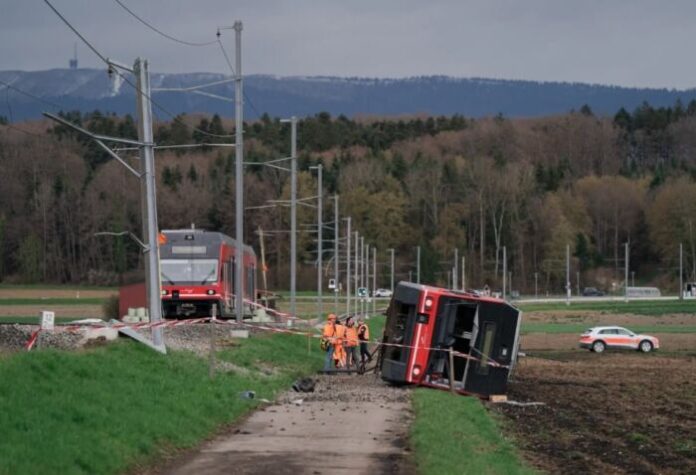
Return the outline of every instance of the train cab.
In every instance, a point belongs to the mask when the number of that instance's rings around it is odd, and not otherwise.
[[[388,309],[380,358],[381,375],[384,380],[397,384],[415,384],[450,389],[450,374],[454,375],[454,387],[457,392],[485,397],[494,394],[504,394],[510,373],[516,362],[521,321],[521,312],[503,300],[470,293],[405,282],[400,282],[396,288]],[[450,349],[462,356],[453,357],[453,372],[449,371],[449,355]]]

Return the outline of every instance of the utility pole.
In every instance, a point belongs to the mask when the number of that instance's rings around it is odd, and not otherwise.
[[[290,119],[291,127],[291,235],[290,240],[291,252],[290,273],[290,285],[291,315],[296,317],[296,284],[297,262],[297,215],[296,211],[297,199],[297,118],[293,115]]]
[[[317,265],[317,308],[319,320],[321,321],[323,310],[322,281],[323,259],[323,219],[322,221],[323,202],[322,197],[323,193],[322,172],[323,166],[320,164],[315,167],[310,168],[317,168],[317,181],[318,185],[317,200],[317,242],[318,246]]]
[[[393,248],[389,249],[390,253],[390,289],[393,295],[394,289],[394,274],[395,254],[395,250],[396,249]]]
[[[372,261],[373,269],[373,285],[372,304],[373,302],[372,309],[372,316],[376,316],[376,298],[375,293],[377,286],[377,252],[376,247],[373,247]]]
[[[538,272],[534,272],[535,286],[535,298],[538,299]]]
[[[343,218],[347,221],[346,232],[346,286],[345,284],[346,292],[346,314],[350,316],[351,306],[351,217],[346,217],[348,218]]]
[[[458,250],[456,247],[454,250],[454,266],[452,272],[452,287],[455,291],[458,287],[458,260],[459,262],[458,254]]]
[[[359,264],[360,268],[359,273],[359,279],[361,288],[365,286],[364,277],[364,246],[365,248],[364,240],[364,236],[360,236]],[[360,313],[364,315],[364,297],[361,296],[359,299],[360,307]]]
[[[358,314],[359,302],[359,297],[358,293],[359,285],[359,244],[360,240],[359,238],[359,234],[356,230],[354,233],[355,248],[354,251],[354,296],[355,298],[353,308],[354,306],[354,313]]]
[[[150,99],[150,79],[147,61],[139,58],[135,61],[133,72],[137,79],[138,94],[137,95],[139,139],[142,143],[140,151],[141,191],[142,196],[141,200],[144,244],[146,245],[147,258],[145,262],[145,271],[147,286],[147,298],[150,322],[156,324],[162,320],[161,293],[161,278],[159,264],[158,224],[156,198],[156,172],[154,160],[154,148],[152,128],[152,108]],[[152,334],[153,344],[157,347],[163,348],[162,328],[152,327]]]
[[[243,322],[244,307],[243,288],[244,275],[243,258],[244,252],[243,219],[244,205],[243,200],[244,196],[243,173],[243,99],[242,76],[241,45],[242,22],[236,21],[233,27],[235,31],[236,66],[235,93],[235,120],[236,124],[235,145],[235,203],[236,207],[235,214],[235,238],[236,242],[235,261],[236,266],[235,293],[235,303],[236,319],[239,324]]]
[[[370,252],[371,246],[366,243],[364,251],[365,252],[364,259],[364,264],[363,268],[364,278],[365,285],[364,286],[367,290],[367,298],[364,304],[364,315],[369,311],[368,299],[370,298],[370,289],[369,291],[370,283]]]
[[[421,251],[421,247],[417,245],[417,252],[416,279],[416,283],[420,284],[420,265]]]
[[[683,245],[681,242],[679,245],[679,300],[683,300],[684,296],[683,277]]]
[[[576,273],[576,282],[577,296],[580,296],[580,273],[578,270]]]
[[[506,246],[503,246],[503,280],[502,297],[504,301],[506,298],[506,293],[507,287],[506,289],[507,279],[507,261]]]
[[[635,271],[631,271],[631,277],[632,287],[635,287]]]
[[[464,255],[463,255],[461,259],[461,289],[466,292],[466,259]]]
[[[568,243],[566,246],[566,305],[570,305],[571,288],[570,275],[570,246]]]
[[[628,240],[625,244],[625,302],[628,302],[628,283],[629,261],[629,243]]]
[[[334,313],[338,314],[339,277],[339,195],[335,193],[334,198],[334,269]]]

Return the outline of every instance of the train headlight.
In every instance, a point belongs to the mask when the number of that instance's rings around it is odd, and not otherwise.
[[[215,293],[216,292],[212,289],[208,289],[210,290],[207,290],[207,294],[210,295],[214,295]]]
[[[425,300],[424,306],[426,310],[430,310],[432,308],[433,304],[433,300],[431,297],[427,297]]]
[[[162,291],[161,289],[161,295],[168,295],[168,291],[163,289]]]
[[[421,367],[417,365],[413,367],[412,373],[413,377],[417,377],[420,376],[421,372]]]

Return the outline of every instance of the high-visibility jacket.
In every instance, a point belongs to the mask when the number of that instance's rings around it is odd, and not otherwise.
[[[336,325],[333,323],[326,323],[323,328],[323,332],[322,335],[323,337],[332,339],[336,334]]]
[[[358,329],[354,326],[346,327],[345,333],[345,337],[346,341],[345,346],[349,347],[353,347],[358,345]]]
[[[337,323],[335,326],[334,347],[334,354],[333,356],[337,367],[340,368],[345,367],[346,361],[346,355],[343,346],[345,338],[346,330],[345,326]]]
[[[363,323],[358,326],[358,330],[357,331],[359,340],[364,341],[369,341],[369,326]]]

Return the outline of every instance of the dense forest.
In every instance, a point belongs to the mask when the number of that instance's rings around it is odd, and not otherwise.
[[[629,242],[631,272],[635,272],[636,285],[656,285],[665,291],[676,292],[680,242],[684,250],[684,279],[696,280],[696,103],[657,108],[645,104],[633,111],[620,110],[612,117],[598,117],[586,106],[564,115],[530,119],[442,117],[368,118],[354,119],[322,113],[298,121],[298,197],[316,196],[316,174],[309,167],[321,163],[324,169],[325,248],[333,248],[333,195],[338,193],[341,217],[351,216],[354,228],[379,250],[380,286],[389,284],[387,249],[396,248],[397,278],[406,278],[415,268],[415,246],[422,246],[422,281],[445,284],[454,260],[455,247],[466,260],[467,286],[501,285],[504,246],[513,289],[528,292],[561,292],[564,286],[566,245],[570,245],[573,289],[578,275],[582,285],[614,290],[623,285],[624,243]],[[39,121],[10,125],[0,119],[0,282],[77,282],[109,285],[138,278],[142,262],[138,247],[126,237],[95,236],[95,232],[128,230],[141,234],[138,180],[91,142],[54,123]],[[234,234],[234,149],[204,146],[234,132],[233,123],[218,117],[182,115],[171,121],[157,123],[154,137],[158,145],[199,143],[201,148],[157,151],[159,225],[163,229],[194,226]],[[289,212],[287,207],[260,207],[289,197],[289,173],[275,168],[249,165],[245,169],[246,240],[259,250],[258,228],[264,230],[270,288],[287,288],[289,251]],[[262,162],[290,155],[290,126],[266,115],[245,125],[245,162]],[[313,262],[316,257],[316,209],[298,207],[300,287],[310,289],[315,284]],[[96,112],[85,114],[73,112],[63,115],[97,133],[135,138],[135,120]],[[122,151],[134,163],[138,152]]]

